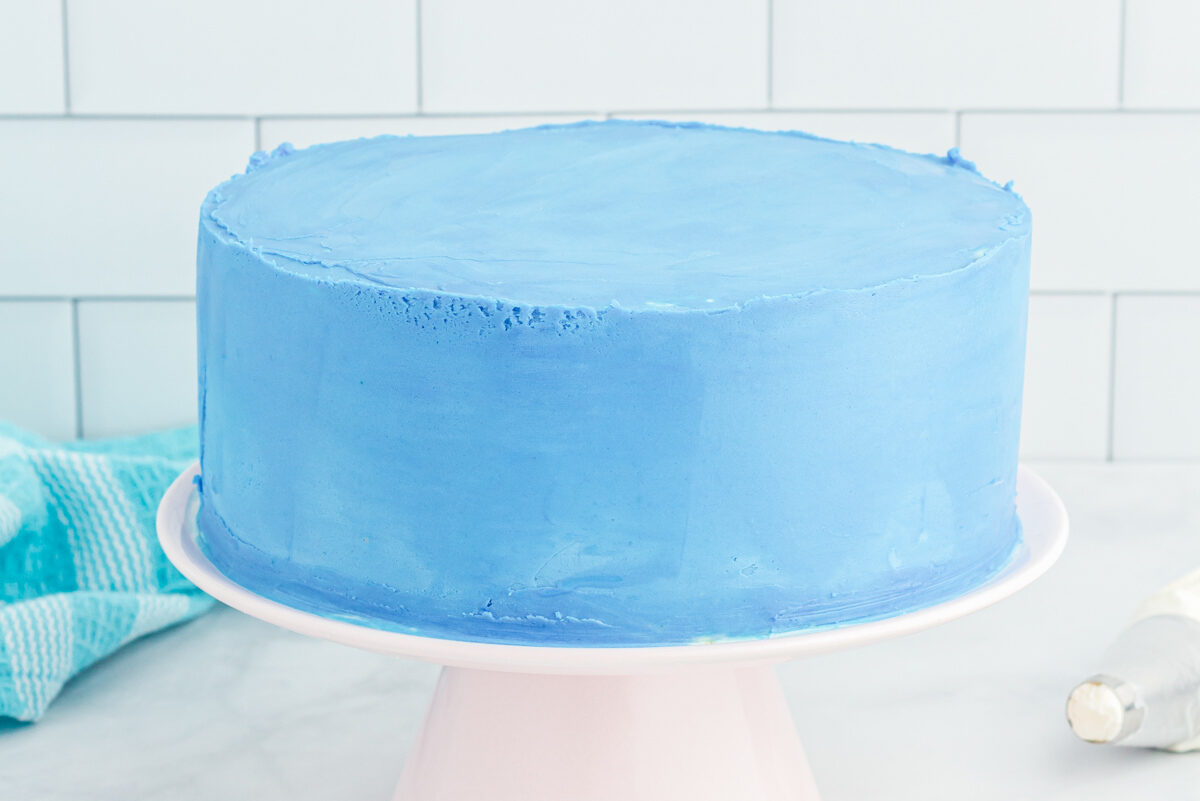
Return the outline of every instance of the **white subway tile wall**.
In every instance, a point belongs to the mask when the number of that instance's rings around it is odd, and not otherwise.
[[[978,161],[987,174],[999,180],[1013,180],[1016,191],[1026,199],[1034,214],[1033,288],[1043,291],[1078,290],[1122,291],[1200,289],[1200,260],[1194,247],[1200,199],[1200,114],[1158,113],[1045,113],[1037,114],[965,114],[961,123],[961,146],[965,155]]]
[[[1079,108],[1113,105],[1119,97],[1121,0],[1008,0],[1002,3],[979,0],[912,0],[902,3],[883,0],[774,0],[773,99],[779,107],[858,108]]]
[[[236,172],[254,143],[254,126],[250,120],[123,120],[75,118],[0,119],[0,152],[7,154],[0,198],[0,224],[4,231],[3,260],[9,268],[0,272],[0,295],[191,295],[194,291],[194,253],[199,205],[208,189]]]
[[[81,435],[91,438],[128,435],[195,422],[197,396],[195,302],[190,300],[127,301],[88,300],[77,303],[80,361]]]
[[[422,5],[421,42],[424,110],[461,113],[566,110],[574,111],[721,108],[762,108],[767,103],[769,37],[767,0],[575,0],[568,4],[559,0],[425,0]]]
[[[690,119],[885,143],[922,153],[958,146],[991,178],[1013,181],[1035,211],[1034,266],[1022,450],[1030,458],[1200,459],[1200,255],[1192,243],[1200,210],[1200,7],[1191,0],[926,0],[920,2],[784,0],[510,0],[301,0],[282,10],[273,0],[219,0],[192,6],[146,0],[10,0],[0,5],[0,153],[0,235],[0,417],[57,438],[131,433],[195,420],[193,265],[197,210],[205,191],[244,166],[252,149],[373,135],[465,133],[603,117]]]
[[[0,6],[0,113],[61,113],[64,109],[65,91],[61,3],[44,0],[6,0]]]
[[[76,430],[76,383],[74,353],[74,334],[71,301],[0,301],[0,420],[33,430],[56,440],[73,438]]]
[[[1102,293],[1089,294],[1037,295],[1030,299],[1024,400],[1022,422],[1022,453],[1029,459],[1080,459],[1103,460],[1107,457],[1110,420],[1110,389],[1111,358],[1108,344],[1111,340],[1112,298]]]
[[[1200,106],[1200,3],[1195,0],[1127,0],[1129,17],[1126,26],[1125,80],[1124,99],[1129,106],[1143,108],[1195,108]]]
[[[1191,457],[1200,452],[1200,294],[1167,296],[1135,295],[1118,297],[1115,322],[1117,337],[1114,365],[1114,457],[1125,460],[1171,460]]]
[[[207,0],[201,3],[180,3],[157,0],[67,0],[71,107],[78,113],[113,114],[242,114],[403,113],[417,110],[416,13],[415,0],[291,0]]]

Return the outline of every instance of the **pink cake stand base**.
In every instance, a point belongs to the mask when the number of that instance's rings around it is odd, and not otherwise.
[[[410,657],[445,665],[419,737],[409,756],[393,801],[804,801],[817,801],[818,793],[773,667],[786,659],[843,649],[916,632],[982,609],[1026,587],[1052,565],[1065,547],[1069,522],[1060,500],[1045,482],[1023,466],[1019,472],[1017,506],[1024,529],[1024,545],[1006,568],[984,584],[951,601],[887,619],[808,633],[748,641],[632,648],[537,647],[455,641],[392,632],[317,616],[265,598],[229,580],[212,565],[197,546],[195,464],[175,480],[160,504],[157,520],[158,537],[169,559],[191,581],[217,599],[245,613],[296,632],[378,652]]]

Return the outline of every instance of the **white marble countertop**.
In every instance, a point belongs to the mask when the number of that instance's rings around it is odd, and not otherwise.
[[[1200,465],[1034,465],[1059,490],[1072,516],[1072,540],[1061,562],[1033,587],[991,609],[916,636],[790,663],[779,671],[825,801],[994,800],[1076,801],[1200,799],[1200,754],[1179,755],[1086,745],[1074,739],[1063,718],[1065,695],[1117,632],[1141,596],[1200,563]],[[217,799],[387,801],[421,720],[438,668],[372,654],[287,633],[223,608],[193,623],[136,643],[70,683],[42,721],[33,725],[0,724],[0,798],[43,801],[180,801]]]

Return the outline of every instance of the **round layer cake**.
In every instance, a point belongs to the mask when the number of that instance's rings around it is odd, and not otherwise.
[[[649,645],[774,636],[894,615],[957,596],[1000,570],[1021,540],[1014,506],[1028,283],[1030,214],[1016,194],[981,177],[969,162],[807,136],[687,124],[611,121],[466,136],[380,137],[256,155],[247,171],[213,190],[202,207],[198,263],[202,547],[223,573],[260,594],[309,610],[430,637],[571,646]]]

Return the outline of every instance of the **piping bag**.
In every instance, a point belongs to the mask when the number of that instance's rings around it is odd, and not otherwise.
[[[1074,688],[1067,699],[1067,719],[1075,734],[1088,742],[1164,749],[1178,752],[1200,750],[1200,569],[1161,589],[1138,606],[1133,619],[1101,659],[1097,673]]]

